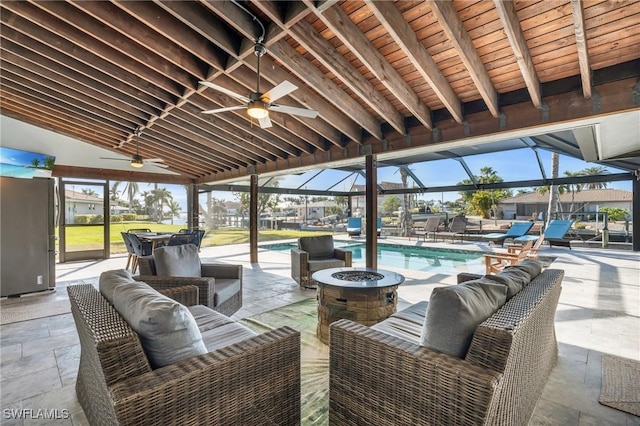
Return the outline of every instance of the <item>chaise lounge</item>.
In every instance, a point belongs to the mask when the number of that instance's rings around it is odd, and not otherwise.
[[[557,246],[569,247],[571,250],[570,240],[564,238],[569,231],[574,221],[572,220],[551,220],[547,226],[543,234],[544,236],[544,240],[548,242],[550,246],[556,245]],[[514,242],[520,244],[537,238],[537,236],[526,235],[515,238]]]
[[[522,236],[528,233],[533,226],[533,222],[515,222],[507,231],[506,233],[492,233],[481,236],[483,240],[488,241],[495,244],[499,242],[502,247],[505,240],[508,239],[514,239]]]

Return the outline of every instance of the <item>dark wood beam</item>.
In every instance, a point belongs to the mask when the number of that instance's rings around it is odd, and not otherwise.
[[[430,86],[435,93],[458,123],[462,123],[463,117],[461,102],[429,53],[418,39],[415,33],[393,2],[365,0],[376,17],[399,46],[415,68]]]
[[[494,4],[503,24],[505,33],[508,39],[533,103],[536,108],[541,108],[542,97],[540,85],[530,52],[523,34],[513,1],[498,0],[494,0]]]
[[[191,179],[182,176],[136,171],[126,171],[96,168],[79,167],[60,165],[55,165],[52,174],[55,177],[91,179],[107,179],[113,181],[138,182],[160,183],[169,184],[187,184],[191,183]]]
[[[378,194],[377,187],[377,160],[375,155],[367,155],[365,158],[366,182],[366,236],[366,268],[377,268],[377,203],[377,198]]]
[[[320,13],[311,0],[304,0],[308,7],[312,9],[323,22],[351,51],[387,88],[425,127],[432,129],[430,110],[407,83],[403,80],[399,73],[393,68],[382,54],[377,50],[343,10],[337,4]]]
[[[481,59],[468,33],[464,27],[454,7],[452,2],[433,0],[427,0],[430,6],[432,11],[450,42],[451,42],[468,71],[470,76],[493,117],[498,117],[499,112],[497,92],[494,87]]]
[[[580,74],[582,82],[583,94],[585,98],[591,98],[591,87],[592,83],[588,49],[585,25],[584,17],[583,2],[580,0],[571,0],[571,4],[573,13],[574,29],[580,69]]]

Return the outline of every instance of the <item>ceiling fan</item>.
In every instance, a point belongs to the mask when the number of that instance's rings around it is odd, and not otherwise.
[[[135,128],[134,132],[136,144],[136,152],[132,155],[131,159],[116,158],[110,157],[99,157],[102,159],[124,161],[130,161],[130,165],[136,168],[140,168],[147,164],[165,168],[169,167],[167,165],[163,164],[164,160],[159,158],[145,159],[139,154],[139,147],[138,140],[142,133],[139,128]]]
[[[244,103],[244,105],[240,105],[220,108],[211,110],[201,111],[205,114],[213,114],[222,112],[246,109],[249,116],[257,120],[261,128],[267,128],[272,126],[269,116],[269,111],[279,112],[311,118],[317,117],[318,112],[314,110],[278,104],[274,103],[278,99],[296,90],[298,87],[292,83],[285,80],[266,93],[260,92],[260,59],[266,52],[266,48],[264,44],[259,41],[254,44],[254,52],[258,58],[257,65],[257,78],[256,91],[252,93],[247,97],[215,84],[208,81],[200,81],[199,83],[227,95]]]

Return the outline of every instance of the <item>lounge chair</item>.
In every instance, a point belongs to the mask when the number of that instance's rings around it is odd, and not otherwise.
[[[547,226],[543,234],[544,240],[548,242],[550,246],[554,245],[568,247],[571,249],[570,240],[564,238],[569,231],[574,221],[572,220],[551,220]],[[522,243],[532,239],[536,236],[527,235],[515,238],[513,242]]]
[[[533,225],[533,222],[515,222],[511,226],[506,233],[492,233],[483,235],[482,239],[491,242],[495,244],[499,242],[502,247],[505,240],[510,238],[513,239],[523,236],[529,232]]]
[[[360,236],[362,231],[362,222],[361,218],[357,217],[349,217],[348,219],[347,228],[347,232],[349,236]]]
[[[464,217],[456,216],[450,222],[448,230],[444,232],[437,233],[438,236],[443,237],[443,242],[446,237],[450,237],[454,243],[456,237],[460,237],[462,243],[464,234],[466,230],[467,225],[467,221]]]
[[[436,234],[438,227],[440,223],[440,216],[433,216],[428,218],[424,225],[422,229],[415,230],[414,233],[419,236],[422,235],[425,242],[429,233],[433,233],[433,237],[432,239],[436,240]]]
[[[377,218],[377,223],[376,227],[377,231],[377,236],[379,237],[381,236],[382,224],[382,218],[380,217]]]
[[[526,258],[533,244],[532,240],[525,242],[518,254],[502,253],[493,253],[484,255],[485,260],[486,274],[495,274],[500,272],[507,266],[511,266],[516,265]]]

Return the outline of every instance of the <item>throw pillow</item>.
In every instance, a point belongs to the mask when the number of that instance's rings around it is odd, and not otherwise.
[[[157,275],[162,276],[187,277],[201,277],[201,263],[199,258],[197,245],[191,244],[182,244],[184,245],[169,246],[157,248],[154,252],[154,257]]]
[[[476,327],[488,318],[505,303],[507,290],[506,285],[485,283],[474,280],[462,284],[434,289],[427,307],[426,315],[421,338],[421,345],[461,358],[464,358],[469,347]]]
[[[129,284],[135,282],[130,274],[127,270],[122,269],[118,270],[112,270],[103,272],[100,276],[99,281],[99,291],[113,306],[113,294],[116,287],[122,284]]]
[[[117,286],[114,291],[113,298],[115,308],[125,320],[138,334],[144,350],[153,369],[172,364],[178,361],[202,354],[207,353],[202,337],[194,317],[186,307],[171,299],[161,294],[143,282],[135,282],[130,284]]]

